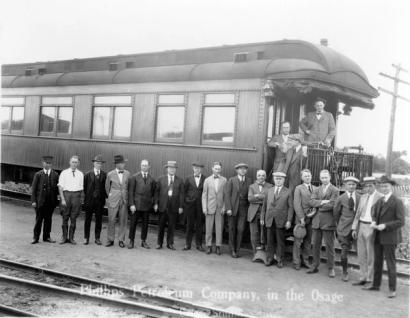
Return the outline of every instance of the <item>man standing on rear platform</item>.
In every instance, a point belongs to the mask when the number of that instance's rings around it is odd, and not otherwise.
[[[187,223],[186,240],[185,246],[183,250],[190,250],[194,231],[195,229],[195,235],[196,249],[200,251],[204,251],[202,246],[203,226],[203,220],[204,218],[202,206],[202,198],[203,186],[205,178],[202,174],[202,170],[204,166],[202,163],[196,162],[192,164],[194,174],[189,176],[186,178],[184,188],[185,206],[184,210],[186,214]]]
[[[285,167],[283,171],[287,176],[286,180],[286,184],[292,193],[297,186],[301,184],[301,171],[306,167],[307,157],[307,150],[306,146],[302,145],[302,137],[299,135],[295,135],[291,138],[295,141],[295,146],[288,150],[286,157]]]
[[[75,245],[74,235],[76,227],[76,220],[80,212],[81,206],[81,199],[83,188],[84,177],[82,172],[77,168],[79,164],[79,156],[72,156],[70,160],[70,168],[62,171],[59,177],[59,182],[58,184],[61,201],[61,211],[63,219],[62,230],[63,232],[60,244],[70,243]],[[70,219],[70,227],[68,225]]]
[[[36,214],[33,240],[30,244],[37,244],[39,241],[42,225],[43,227],[43,242],[54,243],[56,242],[51,239],[50,235],[52,224],[52,215],[54,210],[58,203],[58,175],[55,171],[51,169],[53,156],[43,156],[42,161],[43,169],[37,172],[34,176],[32,184],[32,193],[31,198],[32,206],[35,210]]]
[[[372,282],[374,270],[373,271],[374,263],[374,231],[370,226],[372,221],[371,212],[372,208],[383,195],[376,191],[376,177],[365,177],[363,180],[364,184],[364,188],[367,193],[361,196],[358,209],[352,226],[352,235],[353,239],[357,239],[357,251],[360,268],[360,275],[359,280],[352,285],[364,285]]]
[[[141,219],[141,247],[148,249],[151,247],[146,242],[148,230],[149,215],[151,210],[153,209],[156,184],[154,179],[149,172],[150,165],[148,160],[142,160],[140,166],[142,170],[132,176],[129,181],[128,192],[129,198],[128,203],[130,207],[131,215],[130,220],[129,243],[128,248],[132,249],[134,246],[136,227],[139,219]]]
[[[224,220],[225,202],[224,197],[225,193],[224,188],[227,182],[225,177],[221,176],[222,164],[219,162],[214,162],[212,166],[212,175],[205,179],[203,188],[202,199],[202,203],[203,213],[205,214],[206,236],[207,254],[212,254],[212,238],[213,230],[215,227],[216,247],[216,254],[221,255],[222,236],[223,230]]]
[[[326,248],[326,254],[328,270],[328,274],[330,278],[335,278],[334,263],[335,252],[334,248],[335,232],[336,227],[333,215],[334,204],[339,196],[339,192],[338,188],[331,184],[331,178],[328,170],[322,170],[320,173],[320,180],[322,184],[317,188],[313,192],[312,198],[310,202],[311,206],[317,209],[317,211],[312,220],[312,234],[313,256],[313,264],[310,270],[307,271],[308,274],[318,273],[318,269],[320,264],[320,255],[322,244],[322,239],[324,240]]]
[[[183,214],[184,194],[184,184],[182,179],[175,175],[177,167],[176,161],[169,161],[165,166],[167,170],[167,174],[159,178],[157,182],[156,189],[154,210],[159,212],[159,224],[157,244],[157,249],[162,249],[165,227],[168,226],[167,233],[167,248],[175,251],[174,242],[174,232],[178,214]]]
[[[225,207],[227,211],[229,232],[229,243],[231,255],[234,258],[239,258],[238,254],[240,249],[244,230],[246,223],[249,204],[248,197],[248,193],[249,187],[252,183],[251,179],[246,176],[248,165],[244,163],[239,163],[234,167],[238,175],[229,179],[225,187]]]
[[[337,225],[337,237],[342,249],[341,254],[341,262],[343,273],[342,280],[346,282],[348,281],[348,253],[352,246],[353,241],[352,232],[352,226],[359,203],[360,199],[360,195],[356,191],[356,187],[360,180],[352,176],[344,178],[344,184],[347,191],[336,200],[335,206],[333,212],[335,221]]]
[[[95,243],[98,245],[102,245],[100,237],[102,226],[102,216],[106,198],[105,185],[107,175],[105,171],[101,170],[103,162],[102,155],[98,155],[92,160],[93,164],[93,169],[85,174],[84,179],[84,208],[86,213],[84,227],[84,245],[88,245],[89,241],[92,216],[95,213]]]
[[[374,256],[374,275],[372,285],[367,286],[363,289],[374,291],[378,291],[381,285],[383,265],[383,257],[386,259],[388,275],[389,292],[388,297],[392,298],[396,297],[396,289],[397,281],[396,264],[395,251],[396,247],[401,241],[401,228],[405,223],[405,216],[404,218],[405,209],[402,201],[393,194],[393,186],[397,183],[385,176],[382,176],[379,181],[380,185],[380,192],[385,196],[378,200],[376,204],[372,209],[372,221],[371,226],[375,231]]]
[[[116,168],[108,173],[105,185],[105,190],[108,195],[107,201],[108,213],[108,221],[107,240],[106,247],[114,246],[115,232],[115,226],[116,216],[119,215],[119,246],[122,248],[126,247],[124,243],[127,225],[128,215],[127,213],[128,209],[127,202],[128,204],[128,183],[130,175],[130,172],[124,169],[126,160],[122,155],[114,155],[114,163]]]
[[[276,250],[277,268],[283,268],[283,263],[285,248],[285,231],[291,227],[291,223],[293,216],[293,198],[289,189],[284,186],[286,175],[282,172],[275,172],[273,175],[275,186],[269,189],[264,201],[261,214],[261,226],[266,225],[267,229],[267,239],[268,257],[266,265],[268,266],[273,263],[273,256],[274,242],[276,238]]]

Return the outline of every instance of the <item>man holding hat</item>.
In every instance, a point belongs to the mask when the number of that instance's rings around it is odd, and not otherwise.
[[[116,216],[119,215],[119,246],[124,249],[125,245],[125,237],[127,225],[128,213],[128,184],[130,175],[129,171],[125,170],[125,164],[127,160],[121,155],[115,155],[114,158],[115,169],[108,173],[105,184],[105,190],[108,195],[107,201],[108,213],[108,219],[107,240],[106,247],[114,246],[115,232],[115,226]]]
[[[174,242],[174,232],[178,214],[183,214],[184,194],[184,184],[182,179],[175,175],[177,169],[177,165],[176,161],[168,161],[164,167],[167,169],[167,174],[162,176],[158,179],[156,189],[154,210],[160,212],[159,220],[159,224],[157,244],[157,249],[162,249],[165,227],[168,226],[167,233],[167,248],[175,251]]]
[[[249,187],[252,183],[251,179],[246,176],[248,165],[245,163],[239,163],[234,167],[238,175],[229,179],[225,187],[225,206],[228,218],[229,236],[229,245],[232,258],[236,258],[239,257],[238,253],[240,249],[242,238],[246,223],[249,204],[248,197],[248,191]]]
[[[93,164],[93,169],[87,172],[84,176],[84,208],[86,213],[84,227],[84,245],[88,245],[89,241],[91,222],[93,213],[95,213],[95,242],[97,245],[101,245],[100,235],[102,226],[102,216],[106,198],[105,185],[107,175],[105,171],[101,170],[102,165],[105,161],[102,159],[102,155],[98,155],[92,160]]]
[[[306,146],[302,146],[303,139],[300,134],[296,134],[290,137],[295,143],[295,145],[287,151],[286,158],[285,167],[283,171],[287,176],[286,183],[288,188],[293,192],[296,187],[301,184],[301,171],[306,168],[307,156],[307,150]]]
[[[36,214],[33,239],[32,244],[38,243],[41,232],[41,228],[43,225],[43,242],[54,243],[56,242],[51,239],[50,235],[52,223],[52,215],[54,210],[58,203],[58,189],[57,185],[58,181],[58,175],[55,171],[51,169],[53,156],[42,156],[42,163],[43,169],[35,173],[32,185],[32,191],[31,198],[32,206],[35,210]]]
[[[374,231],[370,226],[372,221],[371,212],[373,207],[382,196],[376,189],[376,177],[365,177],[363,180],[365,193],[361,196],[359,204],[352,227],[352,235],[353,239],[357,239],[357,251],[360,268],[360,277],[358,282],[353,283],[353,285],[364,285],[367,283],[371,283],[373,279],[374,255]]]
[[[291,223],[293,216],[293,198],[290,190],[284,186],[286,175],[282,172],[276,172],[273,174],[274,182],[274,187],[270,188],[264,200],[261,213],[261,226],[265,225],[267,228],[267,238],[268,258],[267,265],[271,265],[273,261],[273,256],[274,242],[276,238],[276,249],[277,267],[282,269],[283,265],[285,247],[285,231],[291,227]]]
[[[365,287],[366,290],[379,291],[382,277],[383,263],[383,258],[386,259],[388,275],[389,292],[388,297],[393,299],[396,295],[396,287],[397,281],[395,251],[396,246],[401,242],[401,228],[405,223],[404,213],[405,213],[403,202],[393,194],[393,186],[396,184],[395,181],[383,175],[379,180],[380,186],[380,192],[384,195],[377,202],[372,209],[372,221],[371,226],[375,231],[374,258],[374,275],[372,285]]]
[[[355,191],[359,180],[353,176],[348,176],[343,180],[346,192],[339,197],[336,201],[333,213],[337,227],[336,231],[338,240],[341,246],[341,263],[343,272],[342,275],[342,280],[346,282],[348,281],[348,253],[352,246],[353,239],[352,236],[352,226],[359,203],[360,199],[360,195]]]
[[[195,231],[195,235],[196,249],[200,251],[204,251],[202,246],[203,226],[203,220],[204,218],[202,206],[202,198],[203,186],[205,178],[202,173],[204,165],[199,162],[195,162],[192,164],[193,170],[193,174],[187,177],[185,181],[184,188],[185,205],[184,210],[186,215],[187,225],[185,246],[183,250],[190,250],[194,231]]]

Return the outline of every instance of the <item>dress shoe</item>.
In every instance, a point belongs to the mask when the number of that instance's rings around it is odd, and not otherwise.
[[[368,282],[362,280],[352,283],[353,286],[362,286],[366,284]]]
[[[238,258],[238,256],[236,252],[234,251],[233,250],[231,254],[232,258]]]
[[[156,249],[160,250],[158,249],[162,249],[162,245],[158,245],[157,244]]]
[[[282,261],[280,259],[277,263],[277,267],[279,268],[283,268],[284,265]]]
[[[335,273],[334,269],[329,269],[329,271],[328,275],[330,278],[334,278],[335,277]]]
[[[141,242],[141,247],[148,249],[150,249],[150,246],[144,241]]]
[[[46,238],[48,239],[43,240],[43,242],[54,243],[57,241],[50,239],[52,238]]]
[[[167,245],[167,248],[171,250],[175,250],[175,248],[172,244],[168,244],[170,245]]]
[[[100,239],[96,239],[95,242],[95,244],[100,245],[102,245],[102,243]]]
[[[124,248],[125,246],[125,245],[123,241],[119,241],[119,246],[120,248]]]
[[[201,252],[205,251],[204,250],[204,249],[201,245],[197,245],[199,246],[196,246],[196,249]]]
[[[31,244],[35,244],[39,243],[39,240],[37,239],[33,239],[33,242],[32,240]]]
[[[313,267],[306,272],[308,274],[314,274],[319,272],[318,268]]]
[[[110,247],[114,245],[114,241],[108,241],[105,246],[108,247]]]
[[[386,297],[391,298],[395,298],[396,296],[396,292],[394,291],[389,291],[388,296]]]
[[[302,268],[306,268],[309,269],[310,267],[306,262],[302,262],[301,265]]]
[[[64,238],[58,243],[60,244],[64,244],[69,243],[69,240],[68,239],[64,239]]]
[[[342,279],[345,283],[346,282],[349,280],[349,276],[347,272],[346,272],[342,274]]]
[[[293,266],[295,270],[300,270],[301,269],[301,265],[295,265]]]
[[[70,244],[75,245],[77,244],[75,240],[74,239],[70,239],[69,242]]]
[[[269,258],[268,258],[265,264],[265,266],[269,266],[273,265],[274,261],[273,259]]]
[[[134,240],[130,240],[130,241],[128,245],[128,249],[133,249],[134,247]]]
[[[218,245],[216,248],[216,253],[217,255],[221,255],[220,247]]]
[[[212,247],[208,247],[206,253],[207,254],[211,254],[212,252]]]
[[[374,291],[378,291],[381,289],[378,287],[376,287],[372,285],[367,285],[369,286],[366,286],[362,288],[363,290]]]
[[[84,243],[82,244],[87,245],[89,244],[89,239],[87,239],[89,238],[85,239]]]
[[[191,249],[192,248],[188,246],[184,246],[183,250],[186,251]]]

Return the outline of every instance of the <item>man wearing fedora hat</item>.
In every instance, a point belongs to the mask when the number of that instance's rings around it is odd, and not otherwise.
[[[52,215],[54,210],[58,203],[58,189],[57,185],[58,181],[58,173],[51,169],[53,156],[43,156],[42,161],[43,169],[37,172],[34,177],[32,184],[32,191],[31,198],[32,206],[35,210],[36,214],[34,230],[33,229],[34,234],[32,244],[38,243],[41,231],[41,227],[43,226],[43,242],[54,243],[56,242],[51,239],[50,235],[52,223]]]
[[[248,206],[249,208],[248,193],[249,187],[252,183],[252,180],[246,176],[248,168],[247,163],[240,163],[234,166],[237,174],[237,175],[229,179],[225,187],[225,203],[226,213],[228,217],[229,237],[229,245],[232,258],[237,258],[241,245],[244,230],[246,225]]]
[[[337,227],[336,231],[338,240],[341,246],[341,263],[343,272],[342,275],[342,280],[346,282],[348,281],[348,253],[352,246],[353,241],[352,232],[352,226],[359,203],[360,199],[360,195],[355,191],[359,180],[353,176],[348,176],[343,180],[346,192],[343,194],[336,200],[333,212],[334,217]]]
[[[84,246],[89,244],[90,231],[92,216],[95,213],[95,242],[97,245],[101,245],[100,234],[101,234],[103,209],[107,195],[105,191],[105,184],[107,176],[106,172],[101,169],[104,162],[101,153],[92,159],[93,165],[93,169],[87,172],[84,176],[84,206],[85,212],[84,235]]]
[[[115,233],[115,221],[118,213],[119,219],[119,246],[124,249],[125,243],[124,245],[128,215],[127,213],[128,209],[128,183],[130,175],[130,172],[124,169],[127,160],[121,155],[114,155],[114,163],[116,168],[108,173],[105,184],[105,190],[108,195],[107,201],[108,213],[108,220],[107,241],[106,246],[109,247],[114,245]]]
[[[194,231],[195,229],[195,235],[196,249],[200,251],[204,250],[202,246],[203,228],[203,220],[204,218],[202,206],[202,199],[203,185],[205,178],[202,173],[204,165],[199,162],[194,162],[192,165],[194,173],[186,178],[184,186],[184,192],[185,204],[184,211],[186,215],[187,224],[186,239],[184,250],[190,250]]]
[[[383,258],[386,259],[388,275],[389,292],[388,297],[393,299],[396,295],[396,287],[397,281],[395,250],[397,245],[401,242],[401,228],[405,223],[404,213],[405,209],[402,201],[393,194],[393,186],[396,184],[395,181],[383,175],[379,180],[380,186],[380,192],[384,195],[376,203],[372,210],[372,220],[371,227],[375,230],[374,257],[374,272],[373,283],[369,286],[364,287],[365,290],[379,291],[382,277],[383,263]]]
[[[376,177],[365,177],[363,180],[365,193],[361,196],[359,204],[352,227],[352,235],[353,239],[357,239],[357,251],[360,268],[360,275],[359,280],[352,285],[364,285],[367,283],[371,283],[373,279],[374,255],[374,231],[370,226],[372,221],[371,212],[372,208],[382,196],[376,189]]]
[[[159,224],[157,244],[157,249],[162,249],[165,227],[168,226],[167,233],[167,248],[175,251],[174,242],[174,231],[178,215],[183,213],[184,195],[184,184],[182,179],[175,175],[177,169],[177,165],[176,161],[168,161],[164,167],[167,169],[167,174],[162,176],[158,179],[156,189],[154,210],[160,212],[159,220]]]

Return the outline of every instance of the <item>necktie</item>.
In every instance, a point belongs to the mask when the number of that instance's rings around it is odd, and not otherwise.
[[[220,176],[214,175],[214,179],[218,179],[219,177]]]
[[[96,178],[99,179],[100,173],[101,172],[97,171]]]
[[[277,196],[279,192],[279,187],[276,187],[275,194],[275,196]]]
[[[73,177],[75,177],[75,171],[73,169],[72,174],[73,172]]]
[[[309,187],[308,186],[310,193],[312,193],[312,186],[310,184]]]
[[[354,209],[354,200],[352,196],[352,194],[350,194],[348,205],[349,205],[349,208],[352,212]]]
[[[147,174],[145,173],[143,173],[143,179],[145,184],[146,184],[147,178]]]
[[[119,170],[118,172],[119,174],[123,174],[124,172],[124,170]]]
[[[200,176],[199,175],[195,175],[195,178],[200,178]]]

